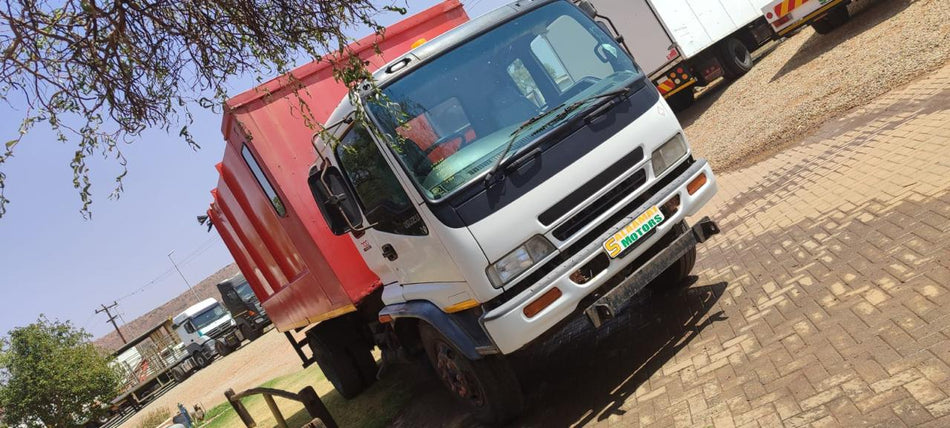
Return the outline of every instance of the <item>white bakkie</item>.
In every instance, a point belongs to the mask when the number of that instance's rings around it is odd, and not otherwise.
[[[519,413],[524,400],[504,356],[523,349],[572,315],[586,315],[596,327],[615,315],[646,285],[676,286],[684,280],[695,263],[697,245],[720,231],[707,217],[690,226],[685,221],[711,199],[717,190],[716,178],[706,160],[694,158],[676,116],[616,37],[593,20],[597,13],[587,1],[578,6],[566,0],[514,2],[425,43],[380,69],[374,76],[378,91],[368,87],[355,104],[345,98],[328,122],[334,138],[317,138],[314,143],[320,158],[310,171],[311,191],[333,233],[350,235],[368,265],[383,281],[375,337],[397,338],[378,345],[385,349],[398,345],[422,347],[446,386],[484,422],[505,422]],[[320,366],[339,374],[353,367],[325,358]]]

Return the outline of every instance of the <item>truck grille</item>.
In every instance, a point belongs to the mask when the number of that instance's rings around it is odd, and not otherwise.
[[[562,241],[568,238],[587,225],[592,220],[615,205],[622,199],[628,196],[641,186],[646,182],[646,175],[645,170],[641,169],[620,183],[601,197],[556,228],[552,233],[554,237]]]
[[[229,331],[231,327],[230,323],[225,323],[220,326],[216,327],[208,332],[207,335],[212,338],[218,338],[224,335]]]
[[[543,225],[548,226],[552,224],[568,212],[588,199],[590,195],[594,194],[602,189],[625,172],[629,170],[643,159],[644,155],[642,146],[634,150],[613,164],[606,168],[599,174],[559,201],[539,215],[538,219]]]

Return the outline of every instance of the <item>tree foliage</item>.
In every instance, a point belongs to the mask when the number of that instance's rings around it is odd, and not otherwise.
[[[5,0],[0,3],[0,52],[4,59],[0,75],[0,97],[24,111],[18,134],[0,147],[0,166],[13,155],[14,148],[35,125],[43,122],[53,129],[59,141],[75,146],[75,153],[69,164],[73,172],[73,184],[81,197],[83,215],[90,214],[91,184],[87,159],[96,154],[115,161],[122,167],[111,196],[118,198],[127,169],[121,145],[133,142],[146,128],[156,128],[177,134],[196,150],[199,146],[187,128],[193,122],[190,106],[197,104],[206,108],[221,106],[226,96],[226,81],[233,76],[285,74],[301,56],[332,63],[335,77],[352,89],[369,74],[364,62],[348,49],[347,29],[364,24],[380,35],[384,29],[373,20],[379,10],[368,0],[217,0],[195,1],[135,0],[96,1],[92,0]],[[3,196],[5,177],[0,168],[0,218],[9,201]],[[404,9],[388,6],[381,9],[405,13]]]
[[[41,316],[36,322],[27,326],[13,329],[0,344],[0,405],[3,409],[2,421],[10,426],[47,427],[67,427],[92,418],[100,409],[100,403],[107,403],[116,396],[120,375],[108,365],[109,360],[105,354],[89,341],[90,335],[83,330],[77,329],[67,322],[50,321]]]

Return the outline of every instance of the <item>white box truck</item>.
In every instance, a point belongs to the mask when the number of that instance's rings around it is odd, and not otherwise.
[[[720,77],[739,78],[754,65],[750,52],[768,42],[775,34],[763,15],[763,9],[771,0],[594,0],[593,3],[604,21],[619,33],[639,64],[674,110],[682,110],[693,102],[693,88],[707,85]]]

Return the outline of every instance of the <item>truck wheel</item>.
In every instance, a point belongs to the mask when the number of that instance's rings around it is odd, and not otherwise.
[[[179,367],[175,367],[171,370],[171,374],[174,380],[178,383],[180,383],[187,379],[187,377],[183,370]]]
[[[685,254],[657,277],[654,282],[663,288],[674,288],[680,285],[687,279],[695,265],[696,259],[696,249],[694,246]],[[673,232],[674,238],[690,232],[689,227],[684,220],[674,226]]]
[[[812,22],[811,25],[816,32],[817,33],[823,35],[828,34],[845,23],[850,19],[850,14],[846,6],[840,6],[833,9],[820,19]]]
[[[725,77],[730,80],[734,80],[746,74],[754,65],[751,54],[746,45],[736,38],[730,37],[721,42],[719,46],[719,53],[718,58],[723,68]]]
[[[205,355],[203,351],[198,351],[200,352],[195,353],[193,357],[192,357],[196,366],[199,370],[209,365],[211,360]]]
[[[223,341],[219,340],[215,342],[215,350],[220,356],[224,357],[230,354],[233,350],[235,349],[228,345]]]
[[[253,341],[260,337],[263,333],[263,327],[256,329],[246,325],[241,328],[242,335],[249,341]]]
[[[429,324],[420,323],[420,337],[429,360],[443,384],[450,390],[455,397],[470,408],[475,418],[486,424],[503,424],[510,421],[520,415],[524,406],[524,398],[517,378],[504,358],[500,356],[486,356],[478,360],[470,360],[461,353],[456,346]]]
[[[350,399],[356,396],[365,389],[359,370],[355,362],[346,351],[345,347],[332,345],[313,335],[308,341],[315,360],[325,376],[339,393],[346,399]]]

